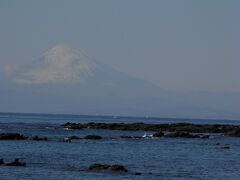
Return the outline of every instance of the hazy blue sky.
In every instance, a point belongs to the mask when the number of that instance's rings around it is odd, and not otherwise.
[[[203,0],[199,1],[187,0],[168,0],[162,1],[154,0],[84,0],[64,0],[39,1],[25,0],[0,0],[0,65],[12,63],[20,64],[29,62],[40,55],[47,49],[58,43],[65,43],[75,48],[83,49],[95,59],[110,65],[123,72],[149,80],[166,89],[179,90],[240,91],[240,0]]]

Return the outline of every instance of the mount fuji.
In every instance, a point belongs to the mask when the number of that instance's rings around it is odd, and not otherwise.
[[[7,75],[11,85],[15,86],[14,89],[42,92],[57,95],[66,96],[103,96],[107,95],[124,97],[147,96],[150,94],[155,96],[160,94],[162,90],[155,85],[147,81],[124,74],[102,63],[93,60],[82,50],[74,50],[63,44],[59,44],[43,53],[41,56],[31,63],[18,68],[11,67],[11,65],[6,65],[5,70],[5,75]]]
[[[186,93],[172,92],[167,91],[148,81],[125,74],[107,65],[92,59],[82,50],[75,50],[63,44],[59,44],[45,52],[38,58],[31,62],[23,65],[9,64],[5,65],[2,69],[0,79],[0,111],[5,112],[23,112],[46,113],[96,114],[119,115],[155,116],[168,117],[209,118],[229,118],[231,119],[240,118],[240,114],[237,107],[240,105],[239,94],[219,94],[203,92],[199,93],[193,92]]]

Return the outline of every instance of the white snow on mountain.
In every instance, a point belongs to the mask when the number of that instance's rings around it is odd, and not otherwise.
[[[34,67],[29,68],[25,71],[21,72],[19,76],[15,78],[15,82],[25,84],[35,84],[56,83],[83,83],[87,77],[95,75],[94,74],[97,64],[93,61],[82,51],[75,51],[68,47],[63,44],[59,44],[54,47],[46,51],[37,61]]]

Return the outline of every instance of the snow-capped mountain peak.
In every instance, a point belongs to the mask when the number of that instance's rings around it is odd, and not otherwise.
[[[18,83],[27,84],[35,84],[58,83],[80,83],[84,82],[87,77],[95,75],[93,74],[97,66],[96,62],[92,61],[82,50],[78,51],[73,50],[69,47],[63,44],[59,44],[54,47],[48,50],[37,60],[33,66],[22,73],[14,80]]]

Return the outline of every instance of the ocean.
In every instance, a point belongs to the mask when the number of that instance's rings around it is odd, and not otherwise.
[[[128,123],[133,122],[156,123],[172,123],[187,122],[199,124],[240,124],[240,121],[228,120],[177,119],[142,117],[93,116],[81,115],[60,115],[32,114],[0,113],[0,133],[19,133],[29,137],[37,135],[43,137],[47,137],[49,141],[15,140],[0,140],[0,156],[4,161],[9,162],[17,158],[27,163],[26,167],[16,167],[0,166],[0,180],[56,180],[111,180],[127,179],[132,180],[138,179],[159,180],[186,180],[191,179],[204,180],[208,179],[213,180],[240,180],[240,138],[234,137],[228,137],[220,135],[214,135],[207,139],[175,138],[121,139],[116,137],[125,136],[143,136],[145,133],[150,134],[153,132],[135,131],[126,131],[94,129],[72,130],[64,129],[61,125],[67,122],[123,122]],[[101,172],[91,172],[86,169],[93,163],[114,164],[123,164],[129,171],[129,173]],[[59,139],[73,135],[81,137],[92,134],[99,135],[106,138],[99,140],[74,140],[70,143],[60,142]],[[226,145],[231,147],[228,149],[220,148]],[[135,172],[141,172],[140,176],[135,175]]]

